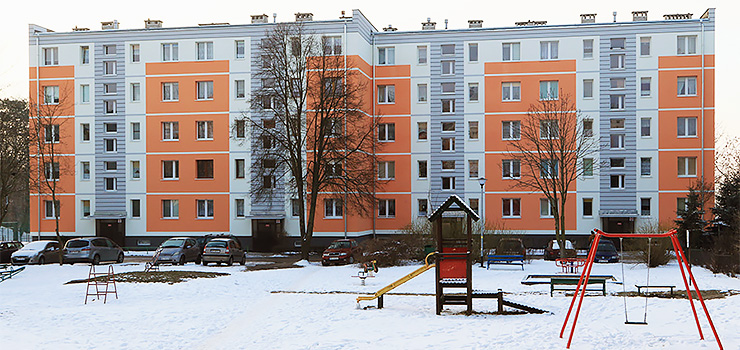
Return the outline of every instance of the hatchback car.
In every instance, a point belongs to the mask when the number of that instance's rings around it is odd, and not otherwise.
[[[560,254],[560,247],[557,240],[553,240],[548,243],[545,249],[544,258],[546,260],[555,260],[561,257]],[[577,254],[575,249],[573,245],[570,240],[565,240],[565,258],[576,258]]]
[[[342,263],[347,264],[353,264],[355,261],[355,256],[358,251],[358,245],[355,239],[340,239],[332,242],[324,251],[322,255],[322,265],[326,266],[332,264],[338,264]]]
[[[195,239],[187,237],[175,237],[167,240],[159,246],[158,251],[157,264],[166,263],[183,265],[188,262],[194,262],[200,265],[202,252]]]
[[[124,254],[122,249],[115,243],[109,239],[104,237],[92,237],[88,238],[78,238],[67,241],[63,251],[63,263],[87,262],[96,265],[104,261],[108,261],[122,263],[124,259]]]
[[[14,241],[8,241],[4,242],[0,242],[0,263],[11,263],[11,255],[15,252],[23,247],[22,243]]]
[[[595,255],[594,260],[595,262],[614,263],[619,262],[619,255],[615,246],[614,243],[608,240],[601,240],[598,245]]]
[[[205,266],[212,262],[218,264],[225,263],[230,266],[236,261],[240,262],[243,266],[246,262],[246,254],[234,240],[229,238],[216,238],[209,241],[204,248],[202,258],[202,265]]]
[[[40,241],[35,241],[27,244],[17,251],[12,254],[11,259],[12,265],[35,264],[42,265],[46,263],[59,263],[59,252],[60,246],[57,241],[45,240]]]
[[[521,255],[526,260],[526,249],[521,240],[517,238],[505,238],[500,240],[495,251],[497,255]]]

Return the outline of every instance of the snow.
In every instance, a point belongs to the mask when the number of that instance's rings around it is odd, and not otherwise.
[[[363,286],[357,277],[358,266],[321,267],[319,263],[302,261],[301,268],[274,270],[245,271],[243,266],[162,266],[160,270],[217,271],[231,274],[225,277],[196,279],[174,285],[118,283],[118,300],[110,295],[106,305],[97,300],[84,305],[85,284],[63,285],[68,281],[87,277],[89,267],[81,264],[32,266],[9,280],[0,283],[0,336],[2,348],[41,349],[154,349],[165,348],[188,349],[423,349],[432,348],[497,349],[564,349],[567,340],[558,337],[571,298],[560,293],[550,298],[548,285],[523,286],[520,282],[527,274],[552,274],[559,270],[553,262],[534,260],[521,271],[519,266],[496,265],[489,270],[474,266],[473,289],[507,292],[505,299],[547,310],[552,314],[507,316],[484,314],[464,317],[462,306],[451,306],[440,316],[435,315],[433,269],[391,291],[407,295],[386,295],[383,309],[357,309],[355,299],[359,293],[372,293],[416,269],[419,265],[383,268]],[[623,298],[611,294],[622,290],[622,284],[607,283],[608,297],[590,293],[584,300],[571,349],[717,349],[716,342],[697,302],[706,341],[699,338],[689,304],[686,300],[649,298],[648,326],[624,326]],[[740,295],[705,301],[725,349],[740,349],[740,318]],[[693,271],[701,289],[740,290],[740,280],[694,267]],[[650,283],[683,286],[677,263],[650,269]],[[644,284],[646,275],[645,265],[625,264],[626,290],[635,290],[634,284]],[[630,319],[642,319],[645,298],[627,298]],[[622,281],[620,264],[595,264],[592,274],[610,274]],[[473,310],[487,312],[496,311],[496,300],[475,299]],[[115,272],[143,271],[143,264],[114,264]],[[375,306],[377,302],[363,302],[361,306]]]

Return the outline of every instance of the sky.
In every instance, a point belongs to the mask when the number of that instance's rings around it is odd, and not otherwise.
[[[315,20],[336,19],[345,11],[349,15],[353,9],[359,9],[379,30],[390,24],[401,30],[419,30],[427,17],[438,23],[436,28],[443,28],[445,19],[449,20],[449,29],[466,28],[468,19],[482,19],[485,27],[513,26],[514,21],[545,20],[550,24],[568,24],[579,23],[581,13],[597,13],[597,22],[612,22],[612,12],[617,11],[617,21],[631,21],[631,11],[648,11],[649,20],[661,20],[664,14],[691,13],[698,19],[708,7],[716,8],[717,23],[715,37],[717,75],[715,88],[716,118],[715,133],[728,137],[740,137],[740,113],[730,102],[738,95],[731,89],[740,78],[740,67],[737,63],[740,52],[740,41],[737,36],[740,31],[740,1],[734,0],[693,1],[685,0],[672,0],[644,1],[625,0],[614,3],[607,1],[578,2],[545,0],[511,1],[400,1],[375,0],[369,1],[326,0],[319,1],[283,0],[263,2],[211,0],[207,2],[184,0],[174,3],[170,1],[128,0],[113,7],[97,0],[74,0],[70,1],[48,0],[23,1],[5,0],[0,15],[0,97],[28,97],[28,24],[32,23],[60,32],[69,31],[76,26],[99,30],[101,21],[119,20],[121,28],[142,28],[146,18],[163,20],[165,27],[194,26],[200,23],[227,22],[233,24],[249,23],[252,14],[277,14],[278,21],[293,21],[295,12],[312,12]]]

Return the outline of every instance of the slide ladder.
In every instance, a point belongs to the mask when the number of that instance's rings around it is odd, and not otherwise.
[[[383,288],[379,290],[372,295],[368,296],[359,296],[357,299],[357,305],[359,309],[360,301],[367,301],[371,300],[378,299],[378,309],[383,308],[383,295],[419,275],[434,267],[436,265],[433,263],[429,264],[429,258],[436,253],[434,251],[426,256],[424,265],[405,276]]]

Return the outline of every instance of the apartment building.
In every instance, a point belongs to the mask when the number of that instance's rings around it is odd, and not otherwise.
[[[508,27],[484,28],[481,21],[471,20],[467,29],[440,29],[428,18],[419,31],[377,30],[359,10],[335,20],[313,20],[312,14],[295,14],[311,31],[334,42],[334,54],[347,56],[352,68],[361,72],[372,86],[372,116],[383,116],[376,135],[383,144],[378,174],[383,183],[371,218],[344,210],[340,196],[321,193],[316,228],[317,245],[331,238],[392,234],[413,221],[424,219],[450,195],[457,194],[483,213],[486,221],[534,238],[550,235],[554,227],[550,206],[540,193],[512,186],[524,168],[507,157],[507,144],[518,140],[521,122],[533,102],[567,93],[587,118],[583,125],[586,135],[598,139],[601,147],[589,164],[605,164],[579,179],[568,200],[566,230],[569,235],[586,235],[595,227],[614,232],[630,231],[645,221],[673,221],[676,209],[684,204],[688,186],[697,179],[714,177],[714,9],[709,9],[698,19],[689,14],[665,15],[662,20],[648,20],[646,12],[634,12],[630,22],[597,22],[594,14],[581,15],[581,24],[555,25],[531,21]],[[251,168],[250,135],[237,120],[250,113],[249,93],[263,84],[256,76],[261,68],[260,42],[273,25],[267,15],[257,15],[246,25],[212,24],[175,28],[163,27],[161,21],[147,20],[143,29],[120,29],[117,22],[104,22],[102,30],[53,31],[33,24],[29,28],[30,99],[45,104],[63,104],[60,126],[54,128],[69,169],[59,174],[59,207],[54,206],[47,193],[31,193],[31,231],[43,237],[53,236],[55,209],[59,210],[61,233],[65,236],[107,235],[125,246],[149,247],[171,236],[232,233],[250,246],[268,250],[284,233],[290,243],[300,237],[294,195],[280,190],[266,202],[249,195],[256,174]]]

